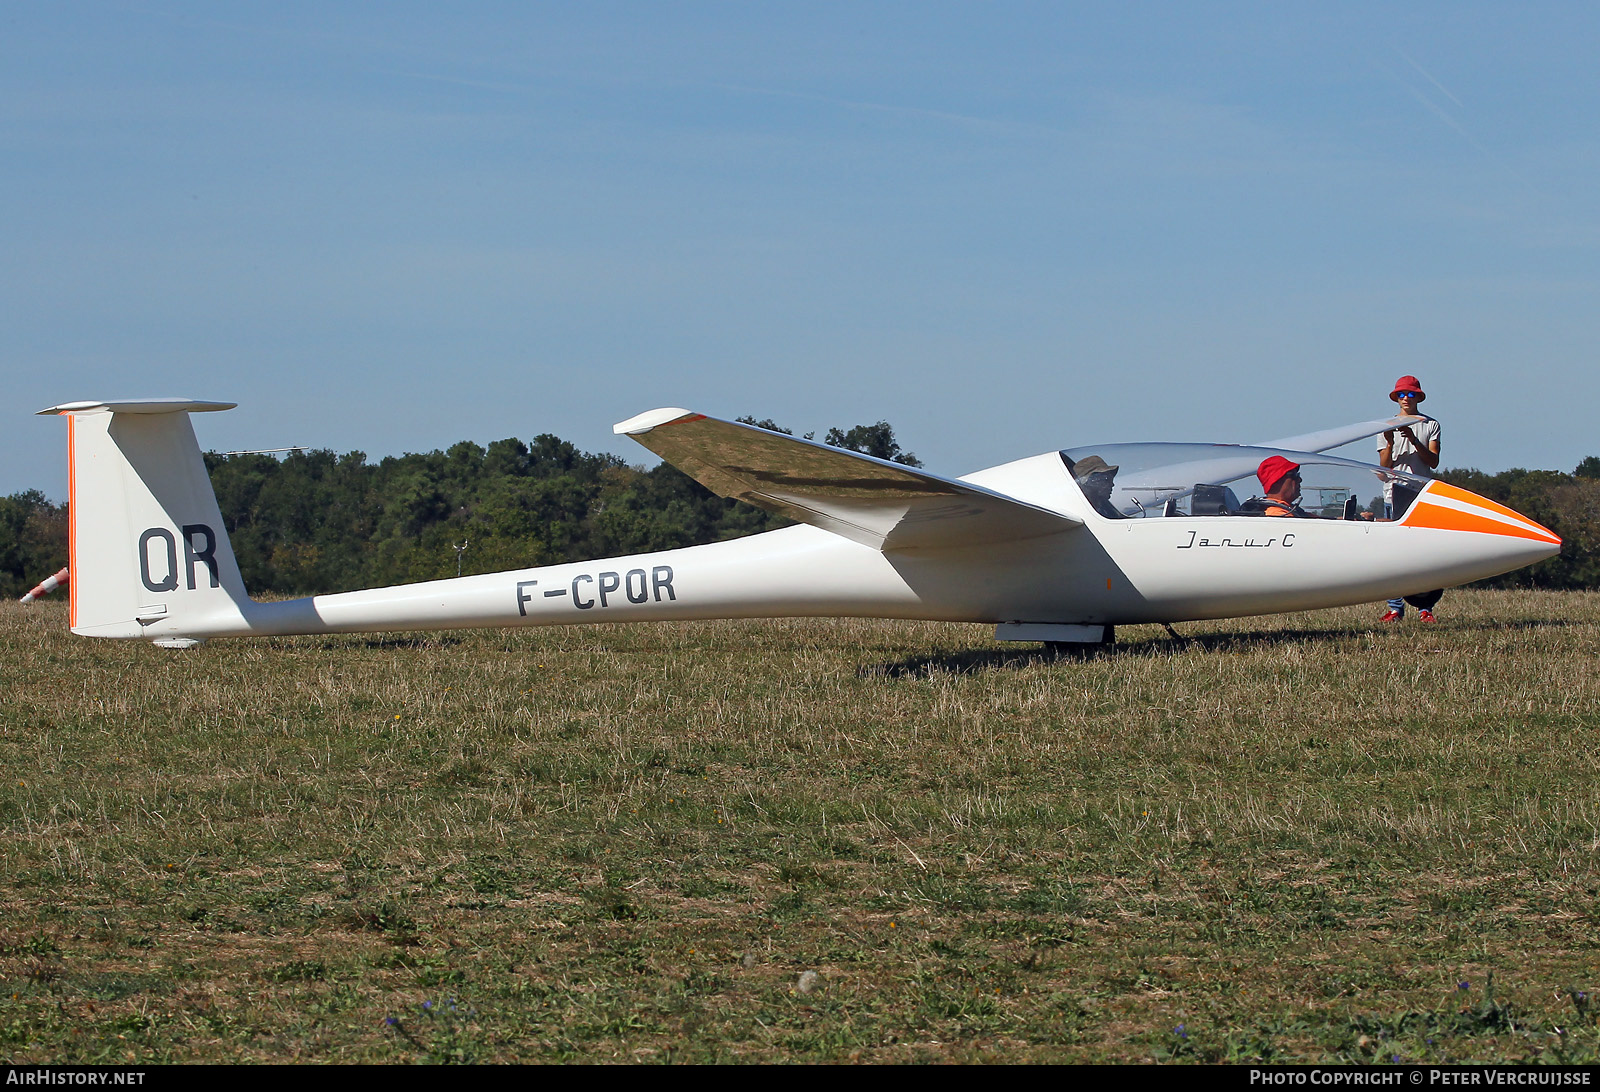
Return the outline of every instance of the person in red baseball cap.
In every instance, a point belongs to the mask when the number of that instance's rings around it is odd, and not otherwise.
[[[1436,420],[1422,413],[1418,407],[1426,397],[1418,378],[1407,374],[1398,379],[1389,397],[1397,404],[1402,414],[1422,418],[1420,422],[1382,433],[1377,442],[1379,465],[1426,478],[1433,477],[1440,461],[1440,426]],[[1419,619],[1429,623],[1436,621],[1432,610],[1443,592],[1436,592],[1389,600],[1382,622],[1398,622],[1403,619],[1407,600],[1417,606]],[[1385,514],[1392,519],[1404,514],[1403,505],[1397,512],[1393,482],[1385,483]]]
[[[1262,486],[1264,497],[1258,502],[1253,502],[1250,508],[1259,505],[1260,513],[1267,516],[1286,517],[1304,517],[1308,515],[1296,504],[1301,494],[1301,480],[1300,465],[1284,457],[1275,455],[1267,458],[1258,467],[1257,476]]]

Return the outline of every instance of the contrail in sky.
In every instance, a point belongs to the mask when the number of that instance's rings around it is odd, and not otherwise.
[[[1482,155],[1507,175],[1541,200],[1548,200],[1548,196],[1510,164],[1505,157],[1487,147],[1452,113],[1430,96],[1396,73],[1389,71],[1389,75],[1402,85],[1415,100],[1438,118]],[[1397,45],[1391,43],[1390,47],[1406,64],[1458,108],[1466,110],[1464,103],[1432,74]]]
[[[735,84],[719,83],[712,86],[735,92],[807,101],[849,109],[894,114],[941,121],[959,125],[993,129],[1014,133],[1023,132],[1044,133],[1058,137],[1071,135],[1060,129],[1033,122],[988,118],[917,107],[848,99],[827,95]]]
[[[1412,68],[1431,83],[1437,89],[1459,107],[1465,108],[1464,103],[1429,72],[1410,56],[1397,46],[1394,46],[1395,52]]]

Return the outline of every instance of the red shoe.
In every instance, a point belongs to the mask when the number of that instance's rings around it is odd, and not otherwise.
[[[1418,614],[1419,620],[1424,623],[1434,623],[1437,621],[1434,615],[1430,610],[1424,609],[1419,609]]]
[[[1379,619],[1380,623],[1395,623],[1401,621],[1404,616],[1399,612],[1392,609],[1388,611]],[[1426,617],[1431,621],[1431,614]]]

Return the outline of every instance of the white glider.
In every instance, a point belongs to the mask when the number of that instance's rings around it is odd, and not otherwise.
[[[1319,453],[1406,422],[1372,421],[1253,447],[1211,444],[1120,444],[1049,452],[955,479],[758,428],[676,409],[650,411],[615,426],[716,492],[785,514],[800,525],[725,542],[660,552],[274,602],[254,602],[244,588],[188,415],[234,405],[177,398],[68,403],[39,412],[69,419],[70,623],[73,633],[184,647],[212,637],[784,616],[867,616],[991,623],[1000,639],[1090,643],[1109,640],[1115,624],[1196,620],[1355,604],[1459,584],[1518,568],[1558,553],[1559,537],[1508,508],[1444,483]],[[1287,519],[1244,515],[1230,482],[1243,489],[1263,460],[1277,454],[1302,465],[1306,496],[1333,518]],[[1392,523],[1352,518],[1362,498],[1387,485],[1411,503]],[[1115,477],[1110,497],[1092,501],[1073,474],[1090,464]]]

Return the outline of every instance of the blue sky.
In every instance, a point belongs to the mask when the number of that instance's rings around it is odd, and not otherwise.
[[[1053,448],[1133,439],[1257,440],[1383,415],[1396,376],[1419,374],[1443,423],[1446,466],[1570,468],[1600,448],[1594,417],[1600,337],[1600,9],[1592,5],[1032,4],[64,4],[0,8],[0,370],[12,410],[0,436],[0,494],[34,486],[64,496],[65,428],[30,411],[70,399],[172,394],[240,402],[239,410],[196,418],[202,446],[226,449],[303,445],[386,454],[545,432],[648,464],[650,454],[610,432],[611,423],[660,405],[773,418],[801,432],[887,419],[933,470],[955,474]]]

